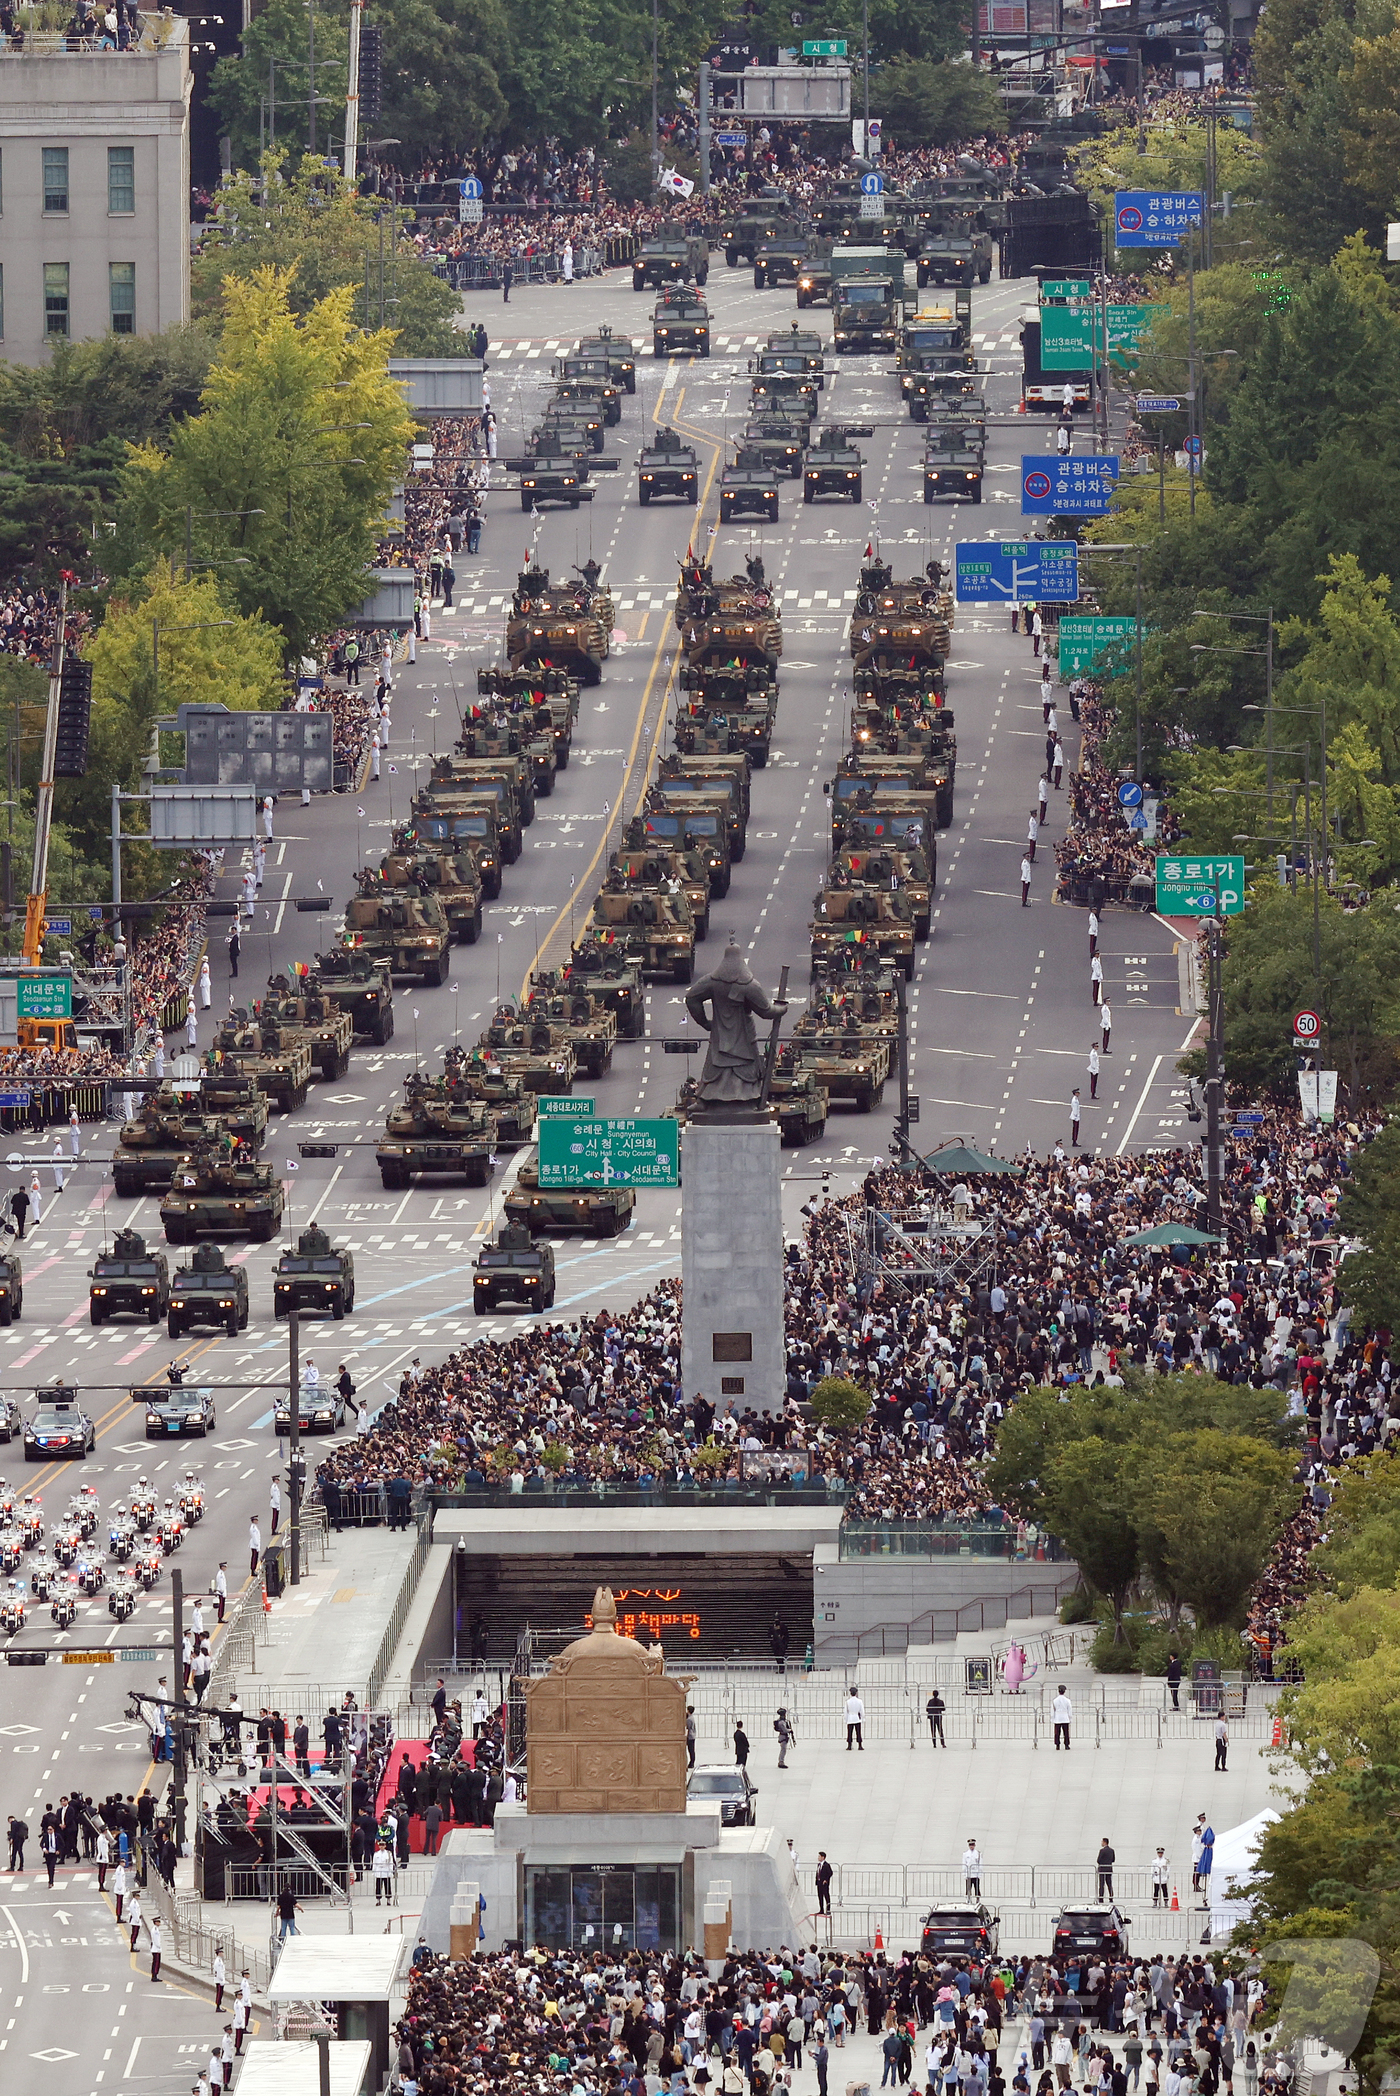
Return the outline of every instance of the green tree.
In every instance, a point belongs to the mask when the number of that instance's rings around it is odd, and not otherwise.
[[[260,174],[238,173],[220,192],[216,219],[192,267],[192,300],[196,313],[214,320],[225,311],[224,285],[229,278],[251,278],[270,268],[286,275],[290,310],[303,318],[334,290],[351,287],[353,319],[367,330],[380,324],[381,291],[387,327],[396,331],[392,350],[404,356],[461,356],[464,340],[452,322],[461,309],[458,296],[394,231],[392,210],[363,197],[320,160],[303,156],[293,168],[280,151],[263,157]]]
[[[1078,179],[1111,226],[1114,222],[1114,190],[1126,188],[1206,188],[1211,143],[1207,124],[1180,120],[1169,125],[1155,124],[1148,128],[1145,154],[1139,153],[1137,125],[1120,126],[1105,132],[1078,153]],[[1258,196],[1262,171],[1260,148],[1249,134],[1220,125],[1215,128],[1215,194],[1230,192],[1237,205],[1250,205]],[[1227,262],[1236,248],[1249,248],[1250,213],[1238,218],[1221,219],[1213,229],[1212,251],[1217,263]],[[1142,266],[1141,251],[1123,251],[1123,259],[1134,268]],[[1208,279],[1197,283],[1202,291]],[[1177,265],[1184,270],[1184,256]]]
[[[195,322],[150,336],[102,336],[83,341],[56,341],[40,367],[0,365],[0,438],[28,461],[55,463],[79,451],[127,442],[164,441],[174,423],[194,411],[213,355],[215,337],[210,327]]]
[[[1327,1532],[1313,1559],[1319,1579],[1341,1599],[1348,1599],[1363,1587],[1394,1587],[1400,1579],[1400,1449],[1393,1444],[1345,1466],[1340,1472],[1329,1510]],[[1359,1190],[1358,1206],[1345,1208],[1347,1228],[1362,1228],[1369,1238],[1393,1227],[1400,1216],[1400,1185],[1396,1181],[1397,1125],[1393,1122],[1359,1155],[1357,1180],[1365,1166],[1371,1181]],[[1354,1254],[1342,1267],[1343,1299],[1355,1305],[1352,1267],[1359,1262]],[[1384,1145],[1388,1154],[1388,1168],[1383,1174],[1373,1165],[1372,1152]],[[1375,1321],[1386,1326],[1394,1321],[1383,1314]],[[1348,1181],[1348,1205],[1356,1182]]]
[[[1400,1331],[1400,1156],[1400,1123],[1392,1119],[1374,1140],[1360,1151],[1344,1192],[1341,1213],[1342,1228],[1361,1239],[1361,1246],[1344,1261],[1339,1278],[1341,1294],[1362,1324],[1395,1332]],[[1364,1484],[1354,1491],[1350,1489],[1350,1471],[1338,1501],[1344,1510],[1338,1523],[1332,1523],[1329,1551],[1343,1552],[1342,1538],[1361,1513],[1376,1507],[1383,1512],[1394,1490],[1400,1500],[1400,1476],[1389,1454],[1369,1459],[1363,1470]],[[1360,1562],[1367,1564],[1375,1544],[1368,1544]],[[1350,1584],[1338,1567],[1339,1591]],[[1400,1577],[1400,1555],[1391,1577]]]
[[[846,1429],[857,1427],[867,1418],[872,1400],[868,1390],[850,1380],[834,1376],[828,1376],[819,1381],[811,1393],[811,1402],[815,1418],[824,1426]]]
[[[1298,1502],[1293,1456],[1248,1437],[1204,1430],[1153,1438],[1140,1447],[1130,1475],[1134,1517],[1148,1562],[1164,1594],[1189,1605],[1202,1628],[1242,1626],[1250,1593],[1283,1524]]]
[[[1273,0],[1266,19],[1261,17],[1251,53],[1258,88],[1264,155],[1260,192],[1290,254],[1320,262],[1329,260],[1343,240],[1363,226],[1378,234],[1380,221],[1348,173],[1349,78],[1355,39],[1351,0]]]
[[[999,126],[1003,108],[992,80],[984,74],[947,61],[900,55],[881,65],[871,78],[871,107],[880,111],[890,143],[902,150],[926,146],[949,146]]]
[[[219,568],[225,598],[239,610],[280,627],[292,659],[363,601],[366,569],[388,496],[400,473],[411,425],[400,390],[388,378],[385,335],[360,333],[350,322],[350,290],[335,290],[299,318],[291,309],[289,276],[266,269],[224,283],[226,317],[219,356],[203,393],[201,413],[175,431],[166,453],[147,446],[134,454],[126,494],[134,524],[153,544],[174,552],[184,546],[188,512],[201,515],[211,556],[233,564]]]

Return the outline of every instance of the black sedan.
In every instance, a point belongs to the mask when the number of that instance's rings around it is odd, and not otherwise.
[[[28,1461],[72,1457],[84,1458],[96,1445],[95,1422],[74,1403],[60,1404],[41,1400],[36,1410],[25,1422],[23,1437],[24,1459]]]
[[[209,1388],[176,1386],[171,1388],[133,1392],[133,1401],[146,1403],[145,1436],[149,1441],[188,1435],[207,1436],[217,1426],[213,1393]]]
[[[307,1433],[318,1432],[334,1433],[346,1423],[346,1402],[335,1384],[322,1384],[314,1388],[302,1387],[299,1394],[298,1412],[300,1430]],[[291,1432],[290,1398],[283,1392],[277,1398],[275,1408],[275,1432],[279,1435]]]

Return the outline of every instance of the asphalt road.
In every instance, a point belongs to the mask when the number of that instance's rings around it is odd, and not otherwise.
[[[256,924],[243,942],[239,995],[334,934],[335,918],[297,914],[291,898],[322,892],[343,906],[358,862],[381,853],[433,748],[450,744],[478,664],[498,659],[508,597],[528,544],[556,571],[593,553],[604,563],[625,640],[584,700],[571,763],[540,810],[476,948],[453,947],[449,986],[396,992],[396,1036],[386,1050],[356,1049],[346,1078],[316,1087],[301,1114],[273,1120],[264,1155],[289,1172],[288,1236],[314,1215],[357,1256],[357,1314],[324,1336],[303,1325],[303,1349],[331,1376],[343,1359],[373,1406],[390,1396],[407,1361],[525,1321],[472,1316],[468,1264],[515,1169],[504,1157],[490,1189],[382,1190],[371,1153],[384,1113],[417,1060],[432,1065],[452,1039],[474,1040],[498,996],[519,990],[536,958],[562,959],[622,816],[635,808],[672,711],[675,564],[691,541],[727,575],[759,544],[783,611],[785,642],[776,751],[753,783],[749,846],[700,958],[716,956],[731,927],[766,983],[788,963],[796,996],[805,989],[810,914],[827,856],[823,788],[843,750],[848,696],[846,624],[864,544],[875,534],[899,574],[951,556],[956,538],[1019,534],[1018,455],[1043,441],[1016,416],[1016,315],[1028,287],[1000,282],[974,292],[974,329],[993,415],[982,509],[922,504],[919,432],[905,420],[887,358],[843,359],[821,400],[823,420],[871,421],[863,506],[805,505],[787,482],[777,525],[717,527],[717,470],[747,402],[746,360],[768,330],[795,317],[792,291],[752,292],[750,275],[718,267],[709,283],[715,342],[709,362],[639,360],[638,387],[608,445],[623,467],[600,481],[592,510],[549,512],[536,528],[511,488],[491,494],[481,556],[458,561],[458,602],[395,680],[393,739],[380,781],[357,794],[280,807]],[[941,837],[934,928],[910,991],[912,1074],[926,1147],[955,1132],[1006,1151],[1067,1138],[1070,1087],[1083,1085],[1085,1146],[1111,1152],[1183,1140],[1185,1121],[1172,1066],[1188,1035],[1169,926],[1110,911],[1100,941],[1116,1025],[1096,1104],[1089,1104],[1085,1060],[1094,1029],[1083,915],[1051,903],[1053,840],[1064,832],[1065,796],[1054,796],[1028,910],[1019,908],[1018,867],[1043,747],[1038,667],[1003,615],[958,613],[948,685],[960,746],[954,825]],[[249,1264],[254,1312],[246,1333],[182,1342],[132,1324],[89,1327],[86,1270],[104,1235],[125,1220],[157,1233],[156,1201],[110,1197],[111,1130],[84,1131],[85,1155],[27,1242],[24,1322],[0,1333],[0,1379],[23,1398],[58,1375],[82,1385],[100,1435],[84,1466],[25,1466],[18,1441],[0,1451],[0,1484],[41,1491],[55,1513],[82,1477],[96,1483],[105,1508],[145,1469],[163,1486],[192,1462],[204,1475],[209,1512],[180,1553],[187,1589],[206,1588],[220,1557],[245,1570],[247,1525],[279,1463],[268,1392],[250,1387],[284,1372],[286,1336],[270,1315],[274,1247],[229,1247]],[[0,1742],[0,1806],[37,1822],[44,1800],[70,1788],[135,1790],[147,1767],[144,1729],[123,1718],[127,1676],[151,1687],[155,1668],[9,1670]],[[648,334],[649,301],[620,273],[466,310],[493,330],[489,377],[505,455],[544,399],[552,356],[604,319],[620,333]],[[619,1240],[558,1240],[560,1315],[627,1302],[679,1263],[678,1197],[651,1191]],[[208,1445],[148,1448],[126,1390],[159,1375],[174,1352],[221,1384],[218,1428]],[[839,1193],[887,1150],[895,1086],[872,1116],[834,1108],[823,1143],[784,1154],[789,1222],[825,1177]],[[668,419],[699,447],[704,494],[700,509],[637,506],[635,459],[645,429]],[[607,1078],[580,1084],[607,1113],[662,1112],[687,1066],[640,1043],[620,1045]],[[62,2045],[62,2004],[29,1982],[17,2052]],[[170,1622],[164,1579],[121,1638],[157,1637]],[[672,1034],[685,1023],[679,991],[649,992],[649,1032]],[[144,2072],[88,2074],[86,2051],[61,2089],[138,2088]],[[75,1650],[108,1642],[113,1628],[100,1598],[65,1640]],[[216,1018],[230,995],[218,922],[211,941]],[[93,1893],[60,1879],[60,1890],[99,1936]],[[335,1160],[298,1160],[299,1140],[341,1144]],[[60,1642],[37,1609],[18,1643]],[[29,1886],[37,1922],[48,1895]]]

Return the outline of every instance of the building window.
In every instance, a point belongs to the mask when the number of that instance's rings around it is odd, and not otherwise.
[[[67,213],[69,209],[69,153],[67,148],[42,148],[42,159],[44,212],[49,213]]]
[[[135,209],[134,147],[110,147],[108,151],[108,211],[112,214],[133,214]]]
[[[114,333],[131,335],[135,332],[135,262],[114,262],[109,265],[109,283],[111,328]]]
[[[45,336],[67,338],[69,334],[69,265],[65,263],[44,264]]]

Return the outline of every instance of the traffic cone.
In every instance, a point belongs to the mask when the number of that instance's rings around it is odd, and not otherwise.
[[[269,1594],[264,1587],[262,1598],[262,1608],[265,1613],[271,1613],[271,1604]]]
[[[1276,1715],[1273,1722],[1271,1738],[1271,1748],[1280,1748],[1283,1744],[1283,1730],[1281,1717]]]
[[[1177,1888],[1173,1885],[1171,1894],[1170,1911],[1179,1911],[1179,1902]]]
[[[878,1951],[884,1948],[882,1931],[877,1926],[874,1939],[874,1949]]]

